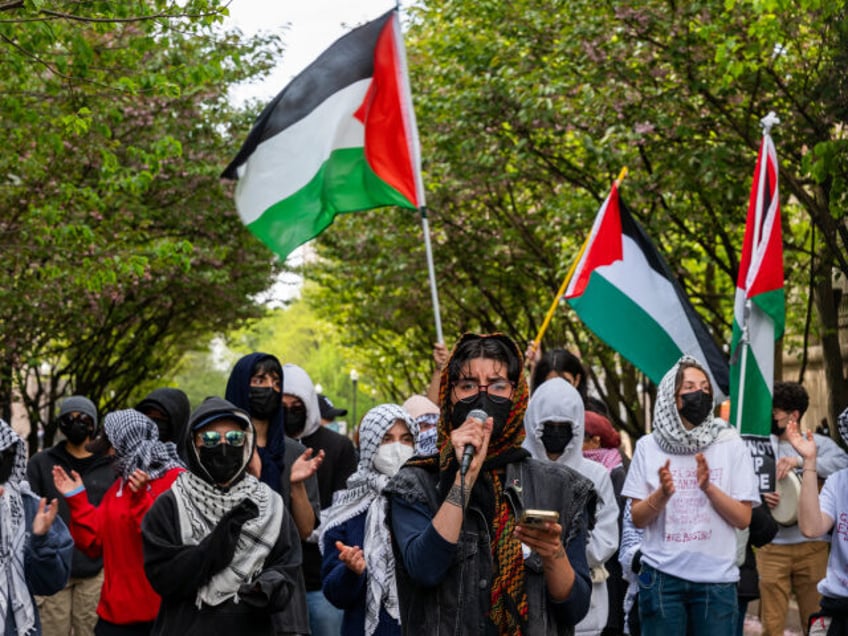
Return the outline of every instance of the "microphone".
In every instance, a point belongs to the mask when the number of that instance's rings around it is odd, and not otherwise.
[[[475,447],[471,444],[466,444],[463,453],[460,468],[460,473],[462,476],[466,475],[475,452]],[[483,423],[488,419],[488,414],[484,411],[480,409],[474,409],[466,417],[475,419]]]

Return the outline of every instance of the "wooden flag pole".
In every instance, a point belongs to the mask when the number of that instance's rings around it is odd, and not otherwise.
[[[547,329],[558,306],[573,276],[574,272],[584,253],[591,235],[590,233],[586,238],[577,256],[573,262],[550,307],[536,336],[531,345],[533,352],[538,351],[542,338]],[[619,186],[626,176],[628,172],[627,166],[623,167],[615,182],[615,186]]]

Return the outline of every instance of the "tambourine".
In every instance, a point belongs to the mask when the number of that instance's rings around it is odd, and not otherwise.
[[[781,525],[786,526],[791,526],[797,524],[797,514],[801,488],[801,481],[794,471],[790,471],[784,478],[777,481],[776,487],[776,491],[780,496],[778,505],[771,510],[772,517]]]

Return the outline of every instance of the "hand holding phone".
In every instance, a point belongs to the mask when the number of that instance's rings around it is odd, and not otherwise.
[[[558,523],[559,519],[559,512],[552,510],[530,509],[525,509],[521,515],[518,522],[521,525],[529,527],[536,527],[543,528],[546,522]]]

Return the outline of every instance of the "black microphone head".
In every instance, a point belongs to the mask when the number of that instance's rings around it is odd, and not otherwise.
[[[484,423],[489,417],[487,413],[481,409],[475,409],[468,413],[467,417],[471,418],[476,419]]]

